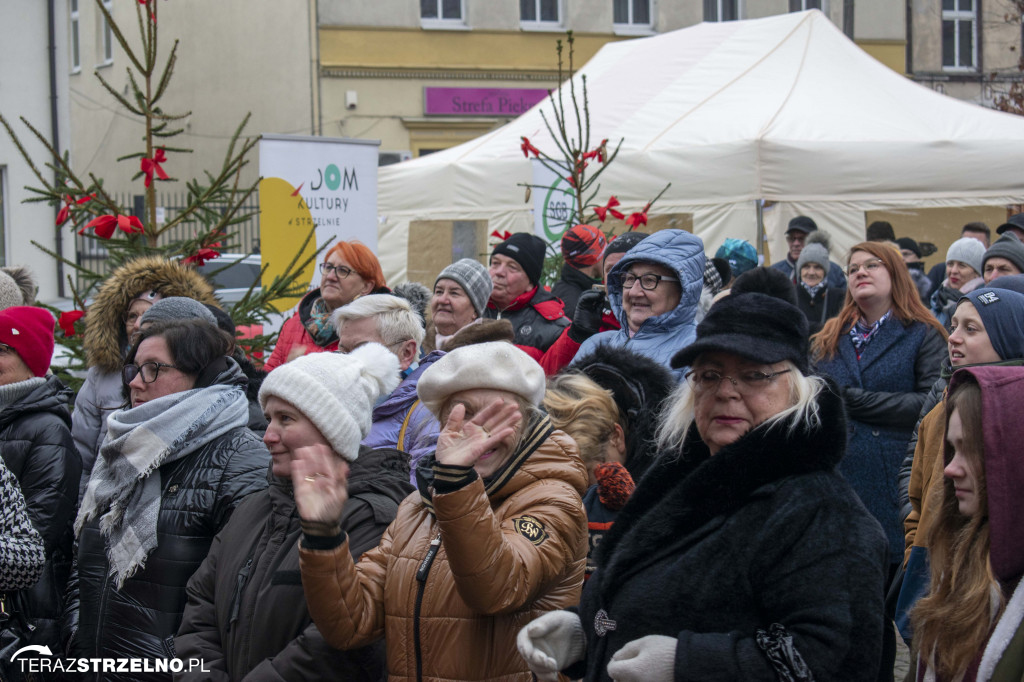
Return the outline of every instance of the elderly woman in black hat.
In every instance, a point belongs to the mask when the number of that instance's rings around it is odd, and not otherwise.
[[[841,400],[831,386],[809,373],[806,320],[793,305],[761,293],[730,296],[714,305],[697,330],[697,340],[674,357],[674,367],[689,366],[687,380],[670,399],[659,437],[661,453],[600,545],[596,571],[586,585],[578,612],[554,611],[530,623],[518,634],[519,649],[540,680],[554,680],[558,671],[587,680],[747,680],[814,679],[875,680],[880,666],[884,538],[877,523],[835,469],[845,450],[846,430]]]

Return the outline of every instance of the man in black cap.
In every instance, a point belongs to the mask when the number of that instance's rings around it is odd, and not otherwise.
[[[790,221],[785,235],[789,250],[786,258],[773,264],[772,268],[782,271],[796,284],[798,274],[795,267],[804,246],[808,234],[818,229],[816,223],[810,218],[806,216],[797,216]],[[846,288],[847,282],[841,266],[834,262],[830,262],[830,266],[826,278],[827,287],[835,287]]]
[[[924,263],[921,259],[922,251],[919,244],[913,239],[909,237],[904,237],[894,240],[900,249],[902,256],[921,299],[927,306],[931,291],[931,282],[924,270]]]
[[[570,321],[565,316],[563,302],[540,285],[547,245],[538,237],[529,233],[516,233],[495,247],[490,258],[489,273],[494,286],[484,316],[490,319],[509,319],[515,333],[514,344],[537,349],[539,353],[534,354],[535,360],[553,344]]]

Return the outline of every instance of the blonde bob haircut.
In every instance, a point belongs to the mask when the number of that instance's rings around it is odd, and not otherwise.
[[[759,428],[765,425],[769,428],[784,427],[791,433],[804,426],[813,429],[820,427],[821,423],[819,412],[818,397],[826,384],[820,377],[804,375],[791,361],[783,361],[784,369],[790,371],[782,377],[788,377],[790,384],[790,399],[791,405],[755,427]],[[660,450],[681,452],[687,433],[694,421],[696,397],[688,381],[684,381],[667,400],[668,406],[658,430],[657,440]],[[694,366],[700,364],[698,359]]]

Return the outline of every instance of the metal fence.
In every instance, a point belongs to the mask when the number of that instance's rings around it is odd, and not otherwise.
[[[245,253],[259,252],[259,203],[258,192],[254,192],[243,204],[237,214],[251,214],[248,219],[233,226],[229,231],[233,235],[228,244],[230,252]],[[75,258],[77,264],[92,271],[108,275],[111,269],[107,251],[102,240],[75,235]],[[187,192],[165,192],[156,194],[158,210],[162,209],[165,223],[171,221],[187,207]],[[176,241],[195,238],[202,226],[194,221],[186,221],[161,235],[157,244],[164,245]],[[144,213],[144,195],[136,194],[112,194],[111,196],[122,206],[131,207],[131,213],[142,218]],[[84,285],[79,277],[78,286]]]

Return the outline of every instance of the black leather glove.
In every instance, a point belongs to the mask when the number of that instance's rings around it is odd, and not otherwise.
[[[571,325],[568,332],[569,337],[577,343],[581,343],[598,332],[602,321],[602,312],[605,302],[605,292],[591,289],[582,293],[578,300]]]

